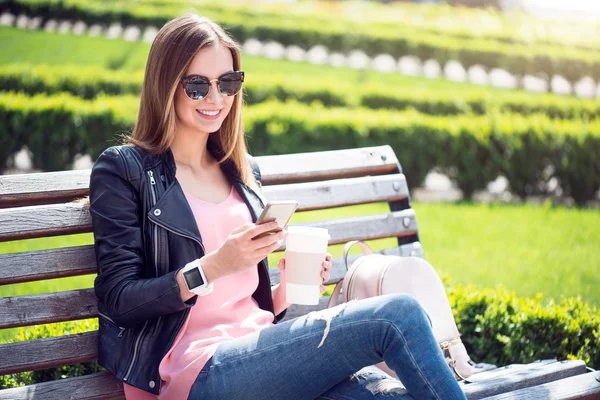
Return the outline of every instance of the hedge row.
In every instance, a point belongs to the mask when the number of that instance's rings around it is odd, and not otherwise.
[[[513,191],[520,196],[532,195],[540,182],[556,176],[566,195],[571,195],[579,205],[591,199],[600,188],[600,121],[553,120],[540,113],[526,117],[520,115],[495,113],[483,116],[464,115],[448,117],[439,117],[422,114],[412,110],[397,112],[364,109],[332,108],[324,110],[322,106],[315,104],[309,106],[293,102],[266,102],[246,108],[244,118],[251,152],[256,155],[292,153],[388,144],[394,148],[412,185],[420,185],[431,168],[440,167],[454,179],[467,198],[501,174],[507,177]],[[134,96],[104,97],[88,101],[65,94],[56,96],[38,95],[32,97],[8,92],[0,94],[0,119],[5,122],[0,127],[0,165],[4,165],[9,155],[27,145],[34,155],[34,166],[43,170],[61,170],[69,167],[75,155],[88,153],[94,158],[115,141],[117,134],[127,132],[134,123],[139,100]],[[554,172],[548,175],[549,166]]]
[[[525,12],[511,12],[509,16],[500,11],[489,8],[479,8],[456,7],[449,5],[457,1],[449,0],[447,5],[443,3],[426,5],[411,3],[397,3],[392,6],[383,6],[365,3],[335,4],[312,1],[296,3],[293,10],[294,16],[301,18],[310,18],[325,24],[340,21],[358,29],[369,28],[374,24],[395,32],[400,28],[418,31],[422,30],[444,36],[450,36],[467,40],[478,38],[497,41],[503,43],[529,45],[547,45],[559,47],[567,46],[589,50],[600,50],[600,42],[596,36],[598,27],[591,21],[550,21],[533,16]],[[287,18],[290,12],[290,7],[265,2],[261,4],[236,2],[228,3],[202,2],[187,0],[145,0],[143,4],[151,4],[156,6],[195,5],[221,12],[231,10],[251,18],[274,17]],[[479,0],[480,3],[496,4],[500,0]]]
[[[274,40],[286,46],[297,45],[305,49],[318,45],[324,45],[331,50],[346,53],[359,48],[369,55],[390,54],[397,58],[408,55],[416,56],[422,60],[434,59],[441,63],[456,59],[466,68],[479,64],[487,69],[502,68],[517,76],[544,73],[548,78],[559,73],[572,83],[585,76],[590,76],[600,82],[600,53],[566,47],[539,45],[533,46],[503,43],[479,38],[467,39],[441,35],[400,25],[394,31],[385,26],[372,25],[359,29],[351,24],[333,19],[325,24],[318,20],[290,15],[260,15],[260,24],[256,24],[256,18],[251,18],[234,10],[203,5],[198,12],[214,19],[225,26],[239,42],[253,37],[263,41]],[[80,20],[90,23],[109,24],[115,22],[131,25],[160,27],[167,21],[189,9],[179,6],[164,6],[121,3],[92,2],[88,3],[84,0],[8,0],[0,5],[0,12],[6,10],[16,14],[40,15],[44,20],[52,18]]]
[[[363,106],[369,108],[405,109],[411,107],[423,113],[435,115],[452,115],[468,113],[485,114],[493,110],[523,114],[544,113],[552,118],[573,119],[594,119],[600,117],[600,100],[585,100],[548,94],[538,94],[510,91],[491,94],[478,90],[465,90],[455,93],[444,90],[415,91],[412,87],[405,90],[401,87],[396,87],[393,91],[382,85],[371,83],[356,85],[345,83],[340,84],[316,77],[308,81],[302,77],[279,76],[265,73],[252,75],[245,84],[247,104],[256,104],[272,98],[281,101],[294,100],[304,103],[319,101],[327,107],[338,106],[348,107]],[[40,93],[53,94],[67,92],[86,99],[92,99],[101,94],[115,95],[128,94],[139,95],[144,72],[109,71],[98,67],[63,66],[59,69],[53,66],[22,64],[11,64],[0,67],[0,90],[21,91],[32,95]]]
[[[504,289],[495,289],[479,290],[471,286],[456,285],[448,287],[447,291],[457,324],[468,352],[475,361],[492,363],[501,366],[513,363],[528,363],[540,359],[582,359],[590,368],[600,368],[600,316],[598,310],[582,303],[581,299],[562,299],[561,303],[544,304],[540,296],[534,299],[520,298]],[[0,376],[0,389],[88,374],[101,370],[95,361],[51,369]],[[22,328],[19,333],[12,341],[32,340],[52,336],[77,333],[97,329],[97,319]]]
[[[600,42],[596,36],[598,27],[589,21],[579,21],[575,23],[568,21],[547,21],[525,13],[512,13],[508,16],[497,10],[478,8],[455,7],[444,3],[432,5],[402,3],[383,7],[371,4],[352,4],[334,5],[318,2],[303,2],[295,5],[293,12],[295,17],[312,19],[323,24],[340,23],[350,25],[355,29],[371,29],[375,25],[402,36],[406,30],[415,31],[423,31],[443,36],[448,36],[464,40],[483,39],[503,43],[533,46],[544,45],[563,48],[567,46],[587,50],[600,50]],[[250,18],[260,18],[269,17],[288,18],[291,9],[267,3],[262,4],[226,3],[203,2],[200,6],[197,2],[176,0],[150,0],[143,3],[163,6],[184,5],[195,5],[221,12],[232,11]],[[483,0],[491,3],[499,0]]]

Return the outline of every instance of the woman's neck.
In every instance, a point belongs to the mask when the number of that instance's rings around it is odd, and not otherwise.
[[[193,170],[202,170],[208,167],[212,158],[207,148],[208,138],[210,134],[206,133],[201,133],[197,131],[192,131],[185,129],[178,129],[175,135],[175,139],[171,145],[171,150],[176,163],[177,164],[186,166]]]

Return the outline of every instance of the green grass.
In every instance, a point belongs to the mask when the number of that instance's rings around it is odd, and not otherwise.
[[[142,42],[129,43],[123,40],[112,40],[67,34],[49,33],[42,31],[24,31],[16,28],[0,27],[0,64],[25,62],[35,64],[62,65],[68,64],[81,65],[94,65],[112,69],[120,69],[128,71],[138,71],[144,69],[150,45]],[[272,60],[261,57],[244,55],[242,59],[242,67],[248,74],[246,79],[251,80],[253,71],[261,74],[270,73],[274,76],[286,76],[294,80],[310,79],[316,77],[346,84],[354,84],[358,86],[371,82],[393,87],[397,90],[424,91],[431,89],[454,91],[460,98],[460,91],[468,88],[470,93],[480,91],[484,93],[502,93],[515,90],[495,88],[449,81],[442,79],[430,79],[404,76],[398,73],[390,74],[381,73],[373,70],[358,70],[282,60]]]
[[[600,262],[600,213],[594,210],[528,205],[472,204],[468,203],[448,204],[414,203],[420,234],[426,257],[441,274],[449,274],[453,282],[476,285],[483,288],[503,285],[522,296],[531,297],[541,292],[547,299],[559,299],[561,295],[570,297],[580,295],[585,303],[600,307],[600,276],[596,273]],[[36,283],[17,284],[0,287],[0,297],[92,287],[94,275],[80,277],[66,278]],[[93,239],[91,233],[64,237],[26,240],[14,242],[0,243],[0,254],[86,244],[92,243]],[[302,222],[327,218],[338,218],[387,212],[387,204],[383,203],[301,213],[294,216],[292,222]],[[396,240],[392,238],[369,242],[376,249],[395,246]],[[340,257],[343,245],[328,248],[334,257]],[[275,267],[282,253],[269,256],[270,266]],[[14,330],[0,331],[0,341],[9,337]]]

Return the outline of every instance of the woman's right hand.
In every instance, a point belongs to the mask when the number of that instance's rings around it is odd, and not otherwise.
[[[247,223],[233,230],[219,249],[214,252],[213,257],[216,262],[219,275],[226,275],[238,273],[256,265],[270,254],[281,246],[283,239],[287,236],[287,232],[282,231],[277,233],[267,235],[261,238],[253,240],[253,238],[260,234],[277,228],[277,222],[268,223],[257,225],[253,223]]]

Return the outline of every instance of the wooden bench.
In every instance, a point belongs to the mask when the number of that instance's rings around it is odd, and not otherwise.
[[[308,224],[328,228],[331,235],[330,244],[341,244],[354,239],[367,240],[392,237],[394,245],[382,253],[404,256],[424,256],[417,229],[415,214],[411,207],[407,183],[395,154],[389,146],[302,154],[256,157],[263,174],[263,191],[268,199],[297,199],[300,204],[299,211],[326,209],[349,205],[382,202],[389,203],[390,211],[380,214],[334,219],[325,218]],[[72,200],[87,195],[90,170],[7,176],[0,176],[0,241],[6,241],[91,232],[91,219],[85,206]],[[599,372],[587,373],[583,361],[562,361],[548,360],[525,365],[513,365],[474,374],[474,383],[463,385],[470,400],[492,396],[496,399],[546,398],[590,399],[600,395]],[[92,288],[37,295],[29,295],[0,298],[0,329],[97,317],[97,302]],[[0,345],[0,375],[59,366],[94,360],[97,356],[97,331],[80,334]],[[0,255],[0,285],[96,273],[93,245]],[[112,399],[124,398],[122,384],[106,372],[0,391],[0,399]],[[324,297],[318,306],[291,306],[285,319],[289,319],[326,306],[328,299]],[[338,282],[343,276],[345,269],[339,258],[334,260],[330,284]],[[274,284],[279,281],[278,268],[271,268],[271,277]]]

